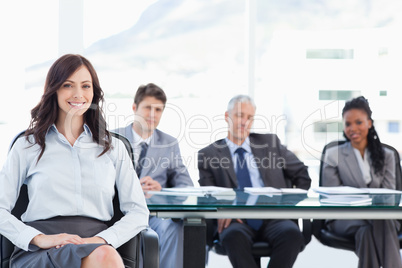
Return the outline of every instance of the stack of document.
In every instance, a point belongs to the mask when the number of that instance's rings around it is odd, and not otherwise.
[[[360,194],[402,194],[402,191],[384,188],[358,188],[347,186],[334,186],[332,187],[322,187],[314,188],[313,190],[318,193],[320,194],[329,195],[334,195],[338,194],[343,195],[348,195],[353,194],[351,195]]]
[[[327,196],[323,198],[319,199],[321,204],[330,205],[352,205],[358,206],[371,205],[372,203],[372,198],[366,195],[337,195],[333,196]]]
[[[236,195],[235,191],[231,188],[220,187],[214,186],[201,186],[199,187],[185,187],[177,188],[179,187],[171,188],[164,188],[160,191],[154,191],[150,192],[153,194],[160,195],[165,195],[186,196],[205,196],[209,195],[217,198],[218,199],[230,199],[228,200],[234,199]]]
[[[320,187],[312,189],[316,192],[320,194],[320,203],[328,205],[371,205],[372,201],[373,195],[392,194],[402,194],[402,191],[384,188],[358,188],[347,186],[336,186],[332,187]]]
[[[287,194],[307,194],[308,191],[303,189],[297,188],[283,188],[265,187],[245,187],[244,190],[244,192],[251,194],[260,194],[258,195],[266,194],[271,195],[278,194],[276,195]]]
[[[348,186],[335,186],[331,187],[323,187],[313,188],[314,191],[320,194],[329,195],[339,195],[361,194],[365,194],[369,193],[365,190],[361,188],[357,188]]]

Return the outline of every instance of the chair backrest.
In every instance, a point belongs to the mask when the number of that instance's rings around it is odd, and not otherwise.
[[[322,186],[322,175],[323,165],[325,157],[325,152],[326,154],[327,149],[337,146],[341,145],[347,142],[346,140],[336,140],[338,141],[333,141],[325,145],[322,151],[320,162],[319,175],[319,186]]]
[[[395,163],[395,168],[396,188],[398,190],[402,190],[402,177],[401,164],[399,152],[393,147],[387,144],[382,143],[382,146],[390,150],[394,153]],[[325,154],[328,149],[337,146],[341,145],[347,142],[346,140],[341,140],[337,141],[333,141],[324,146],[322,153],[320,162],[319,179],[319,184],[321,187],[322,183],[322,175],[323,163],[325,158]]]
[[[0,245],[1,249],[0,252],[1,268],[8,268],[9,266],[9,260],[14,249],[14,245],[7,239],[1,235],[0,236]],[[26,209],[29,201],[27,192],[27,188],[25,184],[21,187],[20,194],[12,211],[12,214],[19,219]],[[25,131],[22,131],[14,138],[9,148],[9,150],[12,148],[17,139],[24,135]]]
[[[126,149],[133,164],[134,166],[134,155],[132,147],[129,140],[127,138],[120,134],[113,132],[109,132],[111,135],[112,136],[121,140],[125,146]]]
[[[13,209],[11,213],[17,218],[21,220],[21,216],[26,210],[29,202],[27,186],[24,183],[21,188],[19,196]],[[0,243],[1,251],[0,249],[1,268],[9,268],[9,260],[14,249],[14,245],[10,241],[4,237],[0,235]],[[106,223],[110,226],[112,225],[123,216],[123,214],[120,209],[118,194],[117,188],[113,201],[114,214],[111,220]],[[124,144],[126,148],[131,160],[133,161],[133,151],[131,147],[130,142],[123,136],[116,133],[110,132],[112,136],[117,138],[121,140]],[[131,251],[135,250],[137,252],[136,256],[139,256],[140,250],[140,237],[138,236],[135,239],[139,240],[130,242]],[[23,137],[26,131],[22,131],[14,138],[9,148],[10,149],[12,148],[18,138]],[[133,248],[133,244],[137,244],[136,248]],[[136,260],[132,260],[132,262],[136,262]],[[125,256],[122,256],[123,260]]]
[[[398,151],[393,147],[387,144],[382,143],[383,147],[387,148],[394,152],[395,162],[395,169],[396,185],[396,189],[398,190],[402,190],[402,173],[400,156]]]
[[[120,209],[118,194],[117,188],[115,186],[115,191],[116,193],[114,198],[113,201],[114,214],[112,218],[108,223],[109,227],[110,226],[112,225],[122,217],[123,217],[123,214]],[[111,135],[116,138],[120,139],[123,143],[134,166],[134,164],[133,150],[130,143],[127,138],[117,133],[111,132],[110,133]]]

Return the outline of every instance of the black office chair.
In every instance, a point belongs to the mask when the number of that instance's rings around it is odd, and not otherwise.
[[[139,267],[139,260],[140,254],[142,254],[144,267],[152,267],[159,268],[159,239],[157,234],[151,229],[145,229],[136,236],[121,246],[117,249],[123,260],[126,267]],[[9,260],[14,249],[14,245],[6,238],[0,235],[0,248],[1,268],[9,268]],[[27,186],[24,184],[21,189],[20,194],[13,210],[12,209],[12,214],[19,219],[26,209],[29,202],[27,190]],[[106,224],[111,225],[121,218],[123,214],[120,210],[118,195],[117,190],[113,201],[114,213],[115,211],[113,218]],[[131,158],[132,154],[132,149],[128,140],[124,137],[114,133],[110,133],[115,137],[123,141]],[[10,149],[18,138],[23,136],[25,131],[18,134],[11,144]]]
[[[326,225],[325,220],[313,220],[312,227],[313,225],[313,235],[324,245],[335,248],[346,250],[355,251],[355,242],[354,237],[349,237],[341,236],[332,232],[328,230]],[[400,161],[400,157],[398,151],[393,147],[386,144],[383,144],[384,147],[389,149],[394,152],[396,165],[395,164],[396,186],[396,190],[402,190],[402,175]],[[319,185],[322,186],[322,174],[323,164],[325,156],[327,149],[344,144],[346,142],[344,139],[340,141],[335,141],[331,142],[324,147],[321,157],[320,167],[319,174]],[[401,249],[402,247],[402,229],[398,234]],[[402,220],[399,221],[402,223]]]

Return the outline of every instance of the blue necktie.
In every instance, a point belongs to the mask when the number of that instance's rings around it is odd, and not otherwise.
[[[141,146],[141,150],[138,162],[136,169],[136,172],[138,176],[139,177],[141,173],[145,160],[145,156],[148,148],[148,144],[144,142],[143,142],[139,145]]]
[[[245,186],[246,187],[252,187],[250,176],[246,161],[245,160],[244,154],[246,151],[241,147],[240,147],[234,152],[238,155],[237,160],[237,169],[236,173],[238,184],[238,188],[243,190]]]
[[[238,188],[243,190],[245,186],[246,187],[252,187],[249,170],[248,169],[247,164],[245,160],[244,154],[246,151],[241,147],[240,147],[234,152],[238,154],[237,161],[237,169],[236,173],[238,184]],[[255,230],[259,230],[263,222],[263,220],[257,219],[247,219],[247,224],[253,228]]]

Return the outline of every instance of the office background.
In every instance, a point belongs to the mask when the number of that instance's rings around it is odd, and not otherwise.
[[[369,99],[376,127],[382,141],[402,150],[401,137],[402,107],[401,103],[402,39],[402,2],[398,0],[340,0],[336,1],[312,0],[143,0],[139,1],[125,0],[24,0],[0,2],[0,79],[1,83],[0,114],[0,130],[2,134],[0,145],[0,165],[4,162],[9,142],[16,133],[28,126],[30,111],[39,101],[47,71],[55,59],[66,53],[79,53],[88,58],[97,70],[106,100],[104,108],[110,129],[129,124],[133,118],[131,108],[133,95],[140,84],[152,82],[163,88],[168,95],[168,103],[159,128],[178,138],[184,160],[196,185],[198,180],[196,152],[218,138],[225,137],[227,131],[223,116],[228,101],[234,94],[248,94],[256,99],[257,114],[254,128],[255,132],[273,132],[308,165],[314,186],[318,185],[318,167],[321,150],[326,143],[342,137],[341,109],[345,101],[362,94]]]

